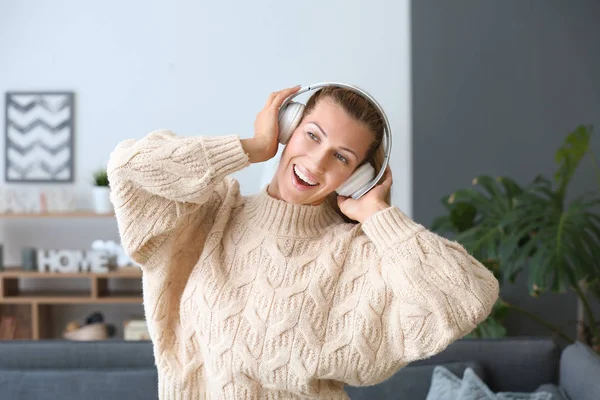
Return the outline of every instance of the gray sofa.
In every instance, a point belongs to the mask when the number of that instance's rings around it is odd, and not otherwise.
[[[364,388],[349,387],[347,391],[352,400],[375,399],[424,399],[428,391],[434,366],[443,365],[461,377],[466,366],[471,366],[492,390],[533,392],[537,390],[554,390],[557,394],[562,391],[568,400],[600,400],[600,358],[584,345],[577,343],[569,346],[562,350],[550,339],[528,338],[506,338],[493,340],[474,340],[464,339],[456,342],[441,353],[426,360],[419,361],[403,369],[383,384]],[[30,400],[79,399],[94,400],[105,399],[116,400],[157,399],[157,378],[151,346],[148,342],[110,341],[105,342],[25,341],[10,341],[0,342],[0,399]]]
[[[416,362],[403,369],[383,384],[366,388],[348,388],[347,391],[352,400],[375,399],[425,399],[430,386],[433,370],[436,365],[443,365],[460,378],[467,367],[471,367],[493,392],[527,392],[544,391],[553,393],[553,400],[600,400],[600,357],[583,344],[577,343],[568,346],[563,350],[550,339],[517,337],[516,338],[488,339],[484,340],[464,339],[454,343],[441,353],[428,359]]]

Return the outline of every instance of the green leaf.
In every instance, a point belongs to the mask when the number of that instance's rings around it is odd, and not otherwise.
[[[476,178],[473,183],[482,187],[483,187],[492,198],[502,198],[502,199],[506,198],[505,193],[503,193],[497,185],[495,180],[491,177],[486,175],[481,175]]]
[[[478,326],[480,333],[480,338],[496,338],[505,337],[507,333],[506,329],[500,322],[493,318],[488,318]]]
[[[578,167],[580,162],[590,148],[589,144],[592,131],[592,127],[588,126],[580,125],[571,133],[567,136],[562,146],[555,152],[555,162],[560,166],[554,175],[555,182],[559,185],[558,193],[564,194],[571,178],[574,174]]]
[[[456,232],[456,228],[452,222],[449,216],[444,215],[436,218],[431,224],[430,228],[433,232],[442,233],[452,233]]]
[[[499,183],[503,186],[505,192],[510,199],[518,198],[523,192],[523,188],[520,186],[513,180],[507,177],[502,176],[497,179]]]
[[[476,327],[467,337],[482,338],[498,338],[506,336],[507,332],[502,323],[509,309],[500,298],[494,305],[489,316]]]
[[[451,203],[460,202],[464,202],[472,204],[478,211],[485,211],[489,205],[490,201],[487,197],[475,189],[471,188],[467,188],[465,189],[461,189],[456,191],[450,196],[449,201]]]
[[[93,173],[94,182],[95,186],[97,186],[108,187],[109,185],[108,174],[106,170],[107,169],[99,169]]]
[[[475,222],[475,218],[477,214],[477,209],[472,204],[465,202],[456,202],[453,206],[450,212],[450,219],[457,232],[462,232],[474,226]]]
[[[532,254],[530,253],[537,247],[537,242],[532,239],[519,248],[515,248],[515,251],[504,257],[501,266],[502,270],[505,275],[505,279],[513,284],[518,274],[526,265]],[[509,240],[513,239],[512,236]]]
[[[531,223],[537,224],[534,229],[536,241],[535,255],[528,261],[530,293],[536,295],[545,290],[551,290],[555,292],[564,292],[579,280],[596,276],[598,269],[597,258],[592,257],[593,252],[598,252],[598,243],[600,243],[600,232],[595,219],[590,217],[596,204],[595,200],[590,201],[586,198],[579,198],[569,204],[564,211],[560,209],[550,196],[540,195],[525,197],[520,209],[521,219],[527,229],[532,229]],[[518,228],[511,232],[520,232]]]

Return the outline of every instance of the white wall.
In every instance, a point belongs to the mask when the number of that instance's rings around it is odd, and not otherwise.
[[[185,135],[209,135],[238,134],[242,137],[252,137],[253,120],[270,92],[289,86],[331,80],[357,84],[375,96],[387,112],[395,138],[391,164],[394,176],[393,202],[411,215],[411,158],[409,0],[379,0],[322,1],[312,0],[293,2],[260,0],[248,1],[123,1],[109,0],[105,2],[21,0],[0,2],[0,93],[12,90],[73,90],[76,94],[76,184],[80,191],[82,208],[89,205],[89,187],[92,171],[106,163],[110,151],[123,139],[140,137],[157,128],[168,128]],[[117,239],[114,221],[0,221],[0,242],[5,244],[7,264],[18,263],[20,245],[77,247],[86,246],[96,237]],[[245,195],[259,190],[261,164],[235,174]],[[4,178],[4,162],[0,162],[0,177]]]

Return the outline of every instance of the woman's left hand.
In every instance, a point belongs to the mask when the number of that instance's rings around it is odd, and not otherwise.
[[[338,196],[337,200],[340,211],[353,220],[364,223],[370,216],[391,206],[386,202],[386,197],[390,190],[393,182],[391,170],[388,166],[380,182],[362,197],[356,200],[349,197]]]

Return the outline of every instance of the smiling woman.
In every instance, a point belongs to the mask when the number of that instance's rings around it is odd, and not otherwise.
[[[383,381],[410,362],[434,355],[470,331],[488,316],[498,295],[498,283],[492,274],[460,246],[426,230],[388,201],[393,178],[389,167],[378,184],[358,198],[337,196],[339,186],[363,168],[372,166],[379,173],[385,156],[382,144],[384,124],[375,107],[357,93],[340,88],[323,88],[309,100],[284,149],[276,172],[268,186],[253,196],[241,196],[238,182],[229,175],[254,163],[264,162],[276,156],[280,131],[279,113],[284,101],[300,90],[296,87],[272,93],[256,118],[253,138],[241,139],[237,136],[184,137],[167,130],[153,132],[140,140],[122,141],[111,155],[108,171],[121,240],[128,253],[144,270],[144,303],[158,369],[160,399],[201,398],[243,399],[270,398],[348,399],[343,385],[373,385]]]

